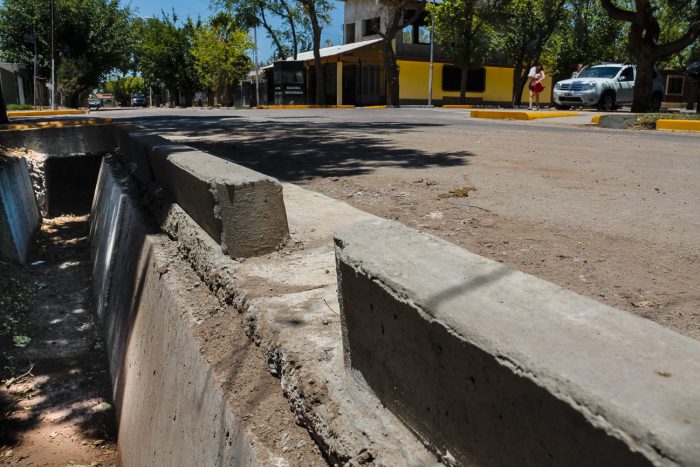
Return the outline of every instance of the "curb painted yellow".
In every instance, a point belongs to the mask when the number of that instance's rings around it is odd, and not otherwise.
[[[18,117],[50,116],[71,115],[78,115],[87,114],[86,110],[76,109],[72,110],[49,110],[43,111],[39,110],[23,111],[8,111],[7,114],[9,118]]]
[[[474,110],[469,113],[472,118],[502,119],[525,120],[532,120],[545,118],[570,117],[580,115],[576,112],[558,111],[538,111],[534,112],[524,111],[512,111],[490,110]]]
[[[388,105],[378,105],[376,106],[369,106],[361,107],[364,109],[387,109],[388,107]]]
[[[592,118],[591,123],[598,124],[600,124],[599,123],[601,116],[599,113],[598,115],[594,115]]]
[[[262,106],[256,107],[257,109],[268,110],[278,110],[301,109],[317,109],[321,108],[328,109],[352,109],[356,107],[352,105],[329,105],[325,106],[311,105],[271,105],[269,106]]]
[[[679,120],[665,119],[661,119],[656,122],[656,130],[670,130],[693,131],[700,131],[700,120]]]
[[[108,124],[112,123],[112,119],[108,118],[96,118],[94,119],[71,120],[63,121],[30,122],[19,124],[8,124],[0,125],[0,131],[27,130],[45,128],[52,128],[87,125],[95,125]]]
[[[468,105],[464,104],[466,105],[443,105],[442,108],[449,109],[471,109],[475,107],[474,105]]]

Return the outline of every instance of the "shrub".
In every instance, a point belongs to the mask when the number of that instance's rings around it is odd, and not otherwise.
[[[33,106],[28,104],[8,104],[7,107],[7,111],[14,111],[29,110],[33,110]]]

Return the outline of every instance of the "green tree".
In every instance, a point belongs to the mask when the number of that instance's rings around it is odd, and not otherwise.
[[[564,7],[566,0],[543,1],[539,0],[510,0],[502,10],[502,17],[499,21],[497,47],[505,52],[510,58],[514,66],[513,85],[513,102],[515,106],[520,105],[522,93],[526,83],[529,69],[536,62],[540,61],[544,49],[553,33],[560,25],[565,16],[565,11]]]
[[[191,105],[193,93],[200,86],[194,66],[194,57],[192,53],[192,47],[195,31],[202,26],[188,18],[181,24],[176,14],[172,11],[171,15],[162,14],[161,18],[149,18],[145,20],[139,20],[134,24],[139,38],[134,51],[136,68],[144,79],[146,85],[162,91],[167,90],[170,95],[170,102],[180,104]]]
[[[565,6],[565,16],[559,27],[555,30],[543,51],[542,58],[547,70],[556,80],[570,77],[578,64],[587,65],[602,61],[618,61],[623,62],[629,60],[623,42],[626,32],[617,21],[610,19],[598,0],[569,0]]]
[[[494,6],[494,1],[470,0],[445,0],[440,3],[428,3],[426,8],[430,15],[434,29],[434,40],[447,54],[451,61],[461,69],[460,98],[460,103],[465,103],[465,98],[469,69],[481,67],[486,60],[491,50],[492,26],[488,19],[488,13]]]
[[[612,0],[601,0],[602,6],[611,18],[629,23],[629,27],[627,49],[636,61],[637,68],[632,107],[632,112],[647,112],[656,106],[652,99],[654,68],[658,61],[676,54],[689,46],[700,37],[700,0],[639,0],[619,2]],[[662,30],[663,23],[659,20],[665,16],[673,20],[666,22],[666,28]],[[670,22],[673,26],[669,27]]]
[[[202,83],[214,92],[216,104],[232,105],[233,97],[233,91],[238,81],[245,78],[251,67],[251,62],[247,54],[252,47],[250,39],[246,32],[228,27],[234,23],[232,19],[228,22],[222,21],[222,17],[218,16],[218,21],[213,21],[195,31],[192,53],[195,59],[194,65]]]
[[[126,70],[129,65],[133,42],[131,26],[132,13],[128,7],[122,7],[117,0],[57,0],[55,4],[55,35],[58,89],[62,91],[67,105],[78,106],[80,95],[96,85],[108,74],[116,69]],[[40,73],[45,76],[49,75],[51,58],[50,41],[50,12],[45,0],[5,0],[0,7],[0,49],[4,60],[31,65],[33,60],[33,45],[24,43],[24,34],[31,33],[37,37]]]
[[[315,104],[320,105],[325,105],[324,77],[320,54],[321,42],[321,36],[323,27],[330,22],[330,13],[332,6],[329,0],[298,0],[307,19],[311,27],[314,59],[315,85]]]

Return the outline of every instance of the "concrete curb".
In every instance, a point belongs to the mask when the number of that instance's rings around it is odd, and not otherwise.
[[[277,180],[215,156],[201,152],[150,133],[126,125],[118,129],[118,142],[121,156],[131,165],[134,174],[146,185],[157,185],[165,189],[176,202],[220,245],[224,253],[234,258],[257,256],[275,251],[289,239],[289,233],[281,186]]]
[[[681,120],[665,119],[661,119],[656,122],[656,130],[677,131],[700,131],[700,120]]]
[[[463,104],[465,105],[443,105],[442,108],[449,109],[472,109],[476,107],[473,105]]]
[[[33,110],[29,111],[8,111],[7,114],[9,118],[20,117],[50,116],[73,115],[79,115],[88,113],[83,109],[74,109],[72,110],[51,110],[39,111]]]
[[[59,128],[73,126],[112,124],[112,119],[108,118],[92,118],[90,119],[73,120],[53,121],[34,122],[11,124],[13,123],[0,125],[0,131],[16,131],[37,129],[46,128]]]
[[[601,128],[622,129],[627,129],[636,123],[637,118],[637,114],[609,114],[605,115],[601,115],[598,119],[598,124]]]
[[[654,323],[597,302],[392,221],[378,220],[349,225],[336,233],[336,252],[346,363],[360,371],[382,402],[444,455],[462,465],[696,465],[700,455],[700,343]]]
[[[4,146],[20,148],[24,147],[42,153],[50,154],[55,157],[77,154],[101,154],[111,151],[116,145],[116,135],[110,119],[92,119],[86,120],[51,121],[16,125],[12,128],[0,127],[0,137]]]
[[[580,113],[565,111],[521,111],[499,110],[472,110],[469,115],[473,118],[500,119],[527,120],[531,120],[547,118],[569,117],[578,116]]]
[[[326,105],[322,106],[318,105],[270,105],[268,106],[262,106],[256,107],[257,109],[268,110],[287,110],[310,109],[353,109],[356,107],[353,105]]]

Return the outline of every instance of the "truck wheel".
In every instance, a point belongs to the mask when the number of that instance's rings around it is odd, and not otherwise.
[[[654,92],[652,96],[651,103],[651,111],[654,112],[659,112],[661,108],[662,98],[662,94],[658,92]]]
[[[614,110],[615,106],[615,95],[611,92],[605,92],[601,97],[598,103],[598,110],[601,111],[610,112]]]

